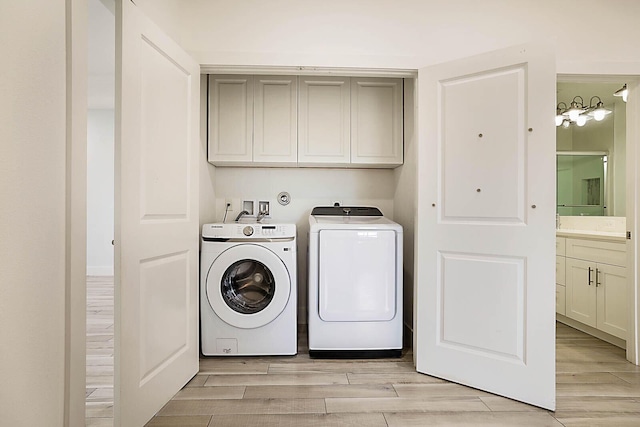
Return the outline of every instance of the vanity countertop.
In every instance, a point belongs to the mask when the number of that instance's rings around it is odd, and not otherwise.
[[[597,240],[615,241],[624,242],[626,239],[626,233],[624,232],[601,231],[587,230],[561,229],[556,229],[556,237],[579,238],[583,238]]]

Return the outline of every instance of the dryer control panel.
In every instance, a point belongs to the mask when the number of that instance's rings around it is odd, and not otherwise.
[[[236,239],[245,240],[284,238],[296,238],[296,224],[269,224],[253,223],[249,224],[245,223],[231,223],[227,224],[221,223],[203,224],[202,237],[206,240],[221,240]]]

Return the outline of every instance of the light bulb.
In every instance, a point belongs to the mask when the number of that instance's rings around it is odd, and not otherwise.
[[[586,116],[582,115],[579,115],[576,120],[577,127],[578,126],[583,126],[586,124],[587,120]]]
[[[570,125],[570,121],[568,120],[564,120],[562,124],[563,127],[568,128]]]
[[[580,110],[576,109],[572,109],[568,111],[569,117],[569,119],[572,121],[577,121],[578,118],[580,114]]]
[[[562,125],[564,118],[562,115],[559,115],[555,116],[555,122],[556,126],[558,126]]]
[[[580,111],[576,110],[573,110],[569,111],[569,121],[570,119],[573,123],[574,122],[577,120],[578,120],[578,116],[580,115]]]
[[[600,121],[603,120],[606,114],[606,112],[603,108],[599,108],[593,111],[593,117],[596,121]]]

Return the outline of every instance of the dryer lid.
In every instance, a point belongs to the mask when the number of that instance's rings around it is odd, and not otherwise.
[[[374,207],[352,206],[322,206],[313,208],[311,215],[318,216],[370,216],[379,217],[383,216],[382,212],[378,208]]]

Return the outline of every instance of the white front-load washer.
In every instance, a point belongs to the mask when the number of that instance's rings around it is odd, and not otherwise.
[[[403,310],[402,247],[403,227],[387,218],[376,207],[353,207],[332,206],[314,208],[309,218],[309,253],[308,333],[310,357],[396,357],[401,355],[403,343]]]
[[[200,304],[201,310],[201,351],[204,356],[259,355],[293,355],[297,353],[297,273],[296,224],[252,224],[242,223],[222,224],[204,224],[202,231]]]

